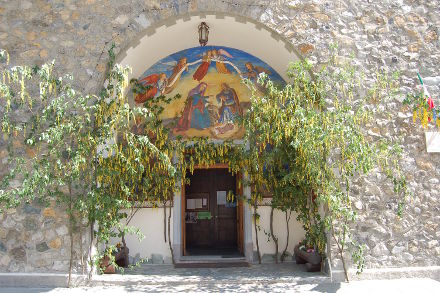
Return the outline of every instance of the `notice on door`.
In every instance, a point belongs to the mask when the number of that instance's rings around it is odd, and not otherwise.
[[[202,209],[202,204],[203,200],[202,198],[199,198],[195,199],[195,208],[198,209]]]
[[[194,199],[187,199],[187,210],[194,210],[196,207],[196,200]]]
[[[227,192],[225,191],[217,191],[217,205],[226,205],[226,198]]]

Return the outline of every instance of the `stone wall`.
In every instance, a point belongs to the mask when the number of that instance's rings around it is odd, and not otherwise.
[[[64,273],[68,271],[70,256],[70,238],[68,224],[69,223],[67,214],[53,202],[47,206],[36,202],[32,204],[26,204],[16,209],[10,209],[0,216],[0,272],[62,272]],[[80,238],[78,232],[74,237],[74,259],[78,261],[78,257]],[[85,236],[82,240],[84,245],[83,249],[85,256],[88,247],[86,243],[88,242]],[[78,263],[75,261],[73,268],[76,272]]]
[[[129,1],[108,0],[104,1],[86,0],[70,1],[42,0],[26,1],[0,1],[0,46],[10,51],[12,64],[39,64],[46,60],[57,59],[57,70],[71,73],[76,77],[75,84],[84,91],[97,92],[102,83],[109,45],[114,41],[117,53],[122,52],[147,28],[162,20],[197,12],[225,12],[253,19],[275,30],[294,45],[300,52],[318,67],[328,61],[330,45],[338,41],[341,55],[346,56],[353,55],[356,63],[365,70],[367,83],[378,69],[399,70],[403,92],[417,87],[416,71],[425,77],[439,76],[440,52],[440,2],[436,0],[362,0],[320,1],[220,0],[205,1],[187,0],[152,1],[133,0]],[[423,129],[412,124],[408,110],[403,107],[400,100],[390,102],[387,106],[395,111],[395,116],[388,120],[379,117],[370,127],[370,132],[377,137],[403,138],[405,156],[401,163],[414,193],[402,219],[397,219],[395,213],[396,201],[393,197],[392,188],[381,173],[355,182],[354,193],[360,200],[355,204],[359,214],[356,237],[367,245],[366,258],[368,268],[440,265],[440,197],[438,189],[440,167],[440,154],[426,154]],[[46,210],[28,206],[19,211],[11,211],[3,216],[0,231],[0,260],[2,271],[6,264],[9,270],[26,270],[25,263],[29,264],[29,271],[37,268],[38,260],[30,262],[38,250],[43,250],[54,259],[63,254],[67,244],[62,221],[44,214]],[[440,86],[433,78],[429,88],[433,97],[439,97]],[[42,258],[40,267],[56,270],[56,265],[49,266]],[[41,228],[45,222],[53,218],[52,228]],[[39,232],[31,233],[34,228],[38,228]]]

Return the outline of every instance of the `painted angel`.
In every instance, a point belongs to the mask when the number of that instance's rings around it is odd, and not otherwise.
[[[224,61],[225,59],[225,57],[232,58],[233,58],[233,56],[223,49],[214,50],[216,49],[212,50],[212,55],[214,60]],[[216,62],[216,66],[217,72],[224,74],[229,74],[231,73],[227,67],[226,67],[225,63],[221,62]]]
[[[140,83],[145,86],[151,86],[145,93],[137,95],[135,98],[135,102],[138,103],[143,103],[149,99],[163,95],[165,93],[165,89],[167,85],[168,81],[167,77],[165,73],[160,73],[158,74],[153,74],[145,77],[139,80]]]
[[[199,81],[199,82],[204,78],[208,71],[209,67],[211,63],[212,57],[212,51],[210,50],[208,51],[206,51],[204,55],[202,57],[202,64],[200,65],[199,66],[193,75],[193,79]]]
[[[253,65],[251,62],[249,62],[245,63],[245,64],[247,72],[246,71],[243,75],[249,79],[254,82],[256,82],[259,74],[264,72],[265,73],[269,76],[272,72],[269,70],[262,67]]]
[[[187,57],[181,57],[178,62],[168,63],[167,64],[173,66],[171,75],[168,79],[168,84],[164,91],[164,94],[168,94],[172,92],[178,83],[181,77],[181,75],[185,70],[188,71]]]

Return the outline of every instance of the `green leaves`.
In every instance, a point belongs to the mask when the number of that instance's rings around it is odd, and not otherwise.
[[[376,74],[376,82],[365,91],[366,86],[362,81],[362,73],[350,65],[337,66],[333,63],[312,77],[310,71],[311,65],[304,61],[289,65],[288,75],[291,79],[288,85],[281,89],[275,88],[265,76],[260,76],[259,82],[266,90],[263,96],[252,87],[251,110],[247,112],[243,120],[246,131],[245,141],[249,144],[248,160],[251,182],[258,189],[269,188],[273,196],[271,205],[281,210],[292,209],[296,211],[307,232],[306,238],[310,245],[317,247],[323,253],[326,240],[324,227],[333,235],[342,255],[348,246],[353,252],[353,258],[358,264],[358,269],[363,269],[362,247],[350,239],[351,223],[356,222],[356,214],[353,209],[350,194],[352,179],[366,175],[376,167],[390,174],[398,196],[407,194],[407,187],[397,165],[402,148],[383,139],[373,140],[368,137],[365,130],[367,124],[371,119],[370,101],[374,98],[375,103],[380,103],[395,93],[395,79],[381,73]],[[328,211],[322,220],[317,210],[321,205]],[[358,95],[364,91],[367,95]]]
[[[98,225],[96,236],[99,242],[109,246],[110,238],[130,233],[140,234],[139,230],[129,227],[129,222],[138,209],[148,203],[155,205],[172,200],[180,185],[187,183],[186,173],[197,167],[209,166],[218,163],[226,163],[232,173],[245,172],[248,181],[241,183],[252,186],[252,193],[248,203],[256,207],[266,192],[273,195],[272,206],[283,211],[295,210],[306,231],[307,242],[323,253],[326,245],[326,233],[332,234],[342,253],[349,245],[353,250],[353,257],[361,269],[363,265],[362,248],[350,239],[351,224],[356,221],[356,214],[353,210],[350,195],[351,179],[367,174],[377,166],[392,180],[395,192],[405,200],[409,194],[404,176],[400,173],[397,163],[402,150],[397,143],[392,144],[384,139],[371,139],[366,134],[366,125],[371,119],[371,99],[378,103],[394,91],[393,80],[382,74],[376,74],[376,83],[368,89],[363,88],[362,73],[349,66],[335,67],[331,64],[315,75],[311,75],[312,65],[305,61],[292,64],[288,68],[289,84],[279,89],[263,74],[258,77],[259,87],[245,80],[251,91],[250,108],[240,121],[246,132],[241,145],[231,141],[215,142],[205,138],[186,140],[179,136],[169,140],[170,126],[165,126],[160,118],[165,106],[181,95],[169,98],[163,96],[147,100],[142,107],[130,107],[126,97],[129,68],[114,64],[114,52],[110,49],[106,83],[99,96],[82,94],[71,87],[71,76],[58,76],[54,71],[54,61],[37,68],[15,67],[2,69],[0,84],[0,102],[3,109],[1,121],[2,136],[9,146],[8,174],[3,175],[0,204],[4,209],[38,198],[45,201],[58,201],[67,206],[73,205],[68,214],[80,224],[83,218]],[[135,80],[130,80],[132,94],[144,93],[148,89]],[[20,122],[18,112],[29,118]],[[321,206],[327,211],[323,218],[319,212]],[[6,54],[0,51],[0,58],[7,60]],[[399,203],[399,215],[404,207]]]

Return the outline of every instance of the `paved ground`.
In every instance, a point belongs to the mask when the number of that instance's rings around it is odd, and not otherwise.
[[[34,293],[45,292],[49,293],[68,292],[91,292],[89,293],[107,292],[111,293],[116,292],[328,292],[347,293],[345,292],[366,293],[412,293],[416,292],[431,293],[436,293],[440,292],[440,283],[431,279],[398,279],[396,280],[381,280],[355,281],[348,283],[332,283],[310,284],[282,283],[275,282],[273,283],[262,282],[242,284],[197,283],[189,284],[168,284],[149,285],[109,286],[84,287],[74,288],[69,289],[65,288],[0,288],[0,292],[5,293]]]
[[[171,281],[176,282],[193,282],[204,281],[228,283],[229,282],[248,282],[252,283],[256,281],[271,282],[275,281],[292,282],[311,282],[318,283],[331,281],[328,276],[318,272],[313,273],[305,272],[305,265],[298,265],[294,262],[285,262],[277,264],[269,263],[258,265],[253,265],[249,267],[208,268],[175,268],[171,265],[144,265],[130,269],[126,269],[123,275],[101,275],[95,277],[95,284],[99,284],[100,280],[107,283],[113,280],[118,281],[122,279],[131,279],[135,280],[138,276],[142,276],[142,282],[167,282]]]
[[[170,266],[144,266],[123,275],[104,275],[95,277],[92,286],[88,287],[66,288],[0,288],[0,292],[9,293],[22,292],[26,293],[47,292],[53,293],[62,292],[88,292],[92,293],[103,292],[330,292],[346,293],[344,292],[369,293],[383,292],[390,293],[413,293],[417,292],[430,293],[440,293],[440,282],[426,278],[383,280],[355,281],[348,283],[331,283],[329,278],[318,273],[306,273],[301,266],[297,266],[291,263],[277,265],[270,264],[245,268],[190,269],[175,269]]]

